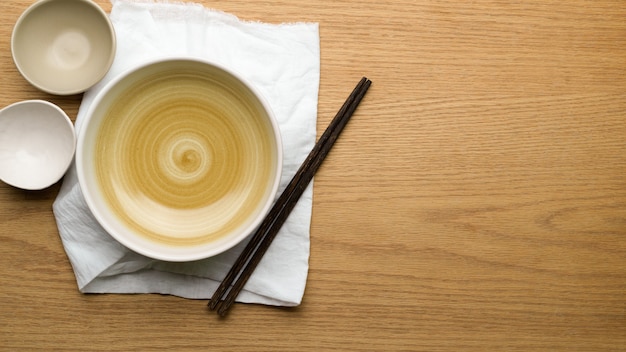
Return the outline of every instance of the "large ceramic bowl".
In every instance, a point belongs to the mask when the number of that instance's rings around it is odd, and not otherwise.
[[[79,182],[89,208],[106,231],[128,248],[146,256],[166,261],[190,261],[210,257],[225,251],[243,240],[260,224],[275,199],[282,170],[282,147],[279,128],[270,107],[256,89],[237,74],[221,66],[194,59],[165,59],[146,64],[122,75],[108,84],[96,97],[79,132],[76,159]]]

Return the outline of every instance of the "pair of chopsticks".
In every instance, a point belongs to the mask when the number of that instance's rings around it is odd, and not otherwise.
[[[216,311],[221,316],[225,315],[262,258],[268,248],[315,174],[366,93],[372,82],[368,79],[363,77],[343,105],[313,148],[288,185],[278,199],[226,276],[208,303],[209,308]]]

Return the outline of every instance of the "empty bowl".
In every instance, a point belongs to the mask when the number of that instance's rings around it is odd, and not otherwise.
[[[15,187],[28,190],[38,190],[46,188],[60,180],[72,162],[76,144],[76,138],[73,123],[61,108],[49,102],[41,100],[27,100],[9,105],[0,111],[0,180]]]
[[[75,163],[81,190],[92,213],[105,230],[114,238],[133,251],[155,259],[177,262],[193,261],[214,256],[231,248],[246,238],[262,221],[275,199],[282,172],[282,144],[278,124],[269,105],[257,90],[237,74],[225,68],[199,59],[171,58],[146,63],[119,76],[104,87],[91,104],[79,133]]]
[[[40,90],[56,95],[69,95],[83,92],[90,88],[103,78],[112,64],[115,55],[116,41],[114,29],[106,13],[95,2],[88,0],[39,0],[24,11],[17,21],[14,27],[11,42],[12,55],[17,68],[24,78]]]

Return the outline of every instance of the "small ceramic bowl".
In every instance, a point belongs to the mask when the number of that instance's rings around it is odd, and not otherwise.
[[[72,162],[76,146],[76,137],[74,127],[70,119],[62,109],[52,103],[41,100],[26,100],[9,105],[0,111],[0,180],[15,187],[28,190],[38,190],[46,188],[60,180]]]
[[[78,94],[90,88],[102,79],[112,64],[115,55],[116,41],[114,29],[106,13],[95,3],[89,0],[41,0],[36,2],[23,12],[14,26],[11,42],[12,55],[17,68],[24,78],[40,90],[53,94],[62,95]]]

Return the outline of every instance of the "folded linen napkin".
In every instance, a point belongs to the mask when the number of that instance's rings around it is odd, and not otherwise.
[[[116,31],[118,43],[117,55],[109,73],[98,85],[85,93],[76,120],[76,128],[78,134],[89,106],[103,86],[121,72],[152,59],[175,56],[197,57],[213,61],[235,70],[257,87],[270,103],[279,122],[284,146],[284,170],[279,191],[282,191],[314,144],[316,133],[317,102],[319,83],[319,36],[318,25],[314,23],[272,24],[242,21],[234,16],[191,3],[118,0],[112,0],[113,6],[110,16]],[[117,242],[101,228],[87,207],[78,184],[75,167],[71,167],[65,178],[53,208],[62,242],[75,274],[79,290],[84,293],[161,293],[196,299],[209,299],[243,248],[245,242],[222,254],[208,259],[186,263],[171,263],[154,260],[132,252]],[[310,184],[238,299],[242,302],[289,306],[299,305],[303,296],[308,270],[309,246],[309,231],[312,201],[312,186]]]

